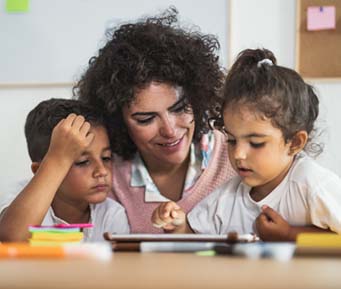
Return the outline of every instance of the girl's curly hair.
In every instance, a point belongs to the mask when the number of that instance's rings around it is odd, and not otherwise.
[[[203,133],[208,131],[207,117],[216,114],[219,109],[224,78],[224,71],[220,65],[217,53],[220,47],[218,40],[215,36],[202,34],[194,29],[187,31],[179,26],[177,17],[179,12],[173,7],[171,7],[159,16],[147,18],[134,23],[124,24],[113,29],[107,31],[108,41],[99,51],[98,56],[92,57],[89,62],[89,67],[74,88],[74,95],[81,100],[99,109],[109,115],[110,125],[113,126],[112,145],[113,152],[127,159],[131,159],[136,151],[136,147],[129,136],[122,115],[122,107],[131,103],[134,99],[136,91],[145,87],[153,81],[183,87],[185,101],[192,107],[196,126],[194,136],[194,141],[198,141]]]

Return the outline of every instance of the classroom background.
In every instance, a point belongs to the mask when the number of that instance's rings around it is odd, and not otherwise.
[[[72,92],[72,83],[77,80],[81,72],[86,68],[89,58],[94,55],[103,42],[105,29],[119,23],[134,20],[145,15],[153,15],[172,5],[177,7],[182,23],[189,26],[197,25],[203,33],[217,34],[221,44],[220,56],[223,65],[228,68],[240,51],[246,48],[264,47],[273,51],[277,57],[279,65],[296,68],[296,20],[297,0],[172,0],[127,0],[123,1],[113,0],[27,0],[29,6],[21,12],[7,12],[5,0],[0,1],[0,129],[1,134],[0,167],[0,195],[20,187],[20,182],[31,177],[30,162],[27,151],[24,134],[24,123],[27,114],[39,101],[53,97],[71,98]],[[324,151],[317,159],[320,163],[334,171],[341,176],[341,153],[340,149],[341,135],[337,128],[341,120],[341,79],[306,79],[315,86],[321,101],[319,124],[322,133],[319,139],[324,145]]]

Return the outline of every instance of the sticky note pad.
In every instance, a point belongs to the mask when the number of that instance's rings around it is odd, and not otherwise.
[[[76,232],[65,234],[61,234],[57,232],[33,232],[32,235],[31,240],[50,241],[81,241],[83,238],[83,233],[81,232]]]
[[[307,8],[307,27],[308,31],[324,30],[335,29],[336,27],[336,10],[335,6],[312,6]]]
[[[28,12],[29,6],[29,0],[6,0],[6,11],[9,12]]]
[[[296,242],[298,246],[303,247],[336,247],[341,248],[341,235],[336,234],[332,233],[302,233],[297,236],[297,238]]]

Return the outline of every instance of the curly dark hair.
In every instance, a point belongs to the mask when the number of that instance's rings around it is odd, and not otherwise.
[[[106,120],[103,114],[86,104],[76,100],[68,99],[56,99],[52,98],[41,102],[33,109],[29,113],[26,119],[25,126],[25,135],[29,154],[32,162],[41,162],[48,150],[53,129],[62,119],[66,118],[69,114],[74,113],[78,115],[82,115],[91,125],[98,126],[102,126],[108,129]]]
[[[319,113],[319,101],[313,87],[305,82],[297,72],[291,69],[277,65],[277,61],[273,53],[266,49],[248,49],[241,52],[232,67],[227,76],[224,89],[224,96],[222,112],[226,106],[241,104],[245,104],[250,106],[270,119],[275,127],[279,128],[282,132],[286,142],[292,139],[299,130],[304,130],[309,134],[308,145],[305,150],[317,156],[322,150],[322,145],[311,142],[313,136],[316,131],[314,125]]]
[[[179,12],[173,7],[172,6],[159,16],[142,19],[135,23],[121,25],[111,30],[107,31],[108,41],[104,47],[99,50],[98,56],[92,57],[89,62],[89,66],[87,70],[73,89],[74,96],[87,103],[109,114],[111,124],[115,129],[111,136],[113,152],[126,159],[131,159],[137,150],[136,146],[129,137],[122,113],[122,107],[131,103],[134,99],[136,91],[146,87],[152,82],[166,83],[175,86],[179,86],[183,88],[185,101],[193,110],[195,125],[194,141],[198,141],[202,135],[208,131],[207,119],[211,115],[216,113],[221,102],[221,92],[224,80],[224,70],[219,64],[219,59],[216,52],[221,48],[216,37],[212,35],[206,35],[194,29],[187,31],[179,26],[177,17]]]

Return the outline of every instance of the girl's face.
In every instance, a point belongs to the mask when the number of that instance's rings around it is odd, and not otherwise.
[[[151,82],[149,86],[138,91],[135,96],[135,100],[128,106],[123,107],[123,116],[131,138],[148,167],[171,167],[183,164],[188,155],[194,132],[194,120],[192,110],[185,105],[181,89],[164,83]]]
[[[264,197],[277,187],[284,178],[288,171],[293,161],[294,155],[290,152],[291,142],[285,143],[281,130],[272,125],[271,120],[251,110],[247,107],[242,105],[230,106],[232,107],[226,107],[223,114],[224,120],[224,125],[227,135],[228,148],[230,161],[233,167],[242,179],[244,183],[252,187],[252,192]]]

